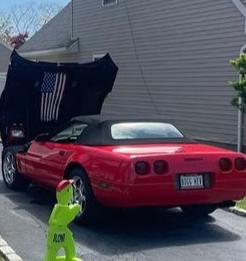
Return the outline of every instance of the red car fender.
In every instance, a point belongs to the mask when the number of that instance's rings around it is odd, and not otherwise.
[[[70,156],[64,169],[64,177],[68,177],[69,171],[72,168],[77,166],[82,168],[86,173],[91,184],[93,191],[97,188],[104,189],[112,189],[117,183],[117,186],[125,184],[129,181],[130,170],[131,163],[130,165],[131,160],[126,160],[124,156],[120,155],[112,155],[112,153],[107,152],[89,148],[86,152],[81,150]]]
[[[88,167],[90,159],[89,155],[87,154],[82,155],[75,153],[77,154],[72,154],[69,159],[68,159],[64,169],[64,178],[67,178],[69,174],[69,171],[73,168],[77,166],[82,168],[86,173],[88,175],[89,172]]]

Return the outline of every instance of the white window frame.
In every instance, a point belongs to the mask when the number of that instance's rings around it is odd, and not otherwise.
[[[93,54],[92,61],[94,62],[104,57],[106,54]]]
[[[113,3],[104,4],[106,3],[104,1],[106,0],[102,0],[102,7],[104,7],[113,6],[118,4],[119,0],[115,0],[115,2]]]

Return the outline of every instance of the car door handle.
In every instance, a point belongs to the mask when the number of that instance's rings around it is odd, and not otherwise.
[[[64,156],[66,152],[64,151],[59,151],[59,155],[62,156]]]

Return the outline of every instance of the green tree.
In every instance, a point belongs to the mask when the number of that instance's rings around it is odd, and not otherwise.
[[[229,82],[231,83],[229,84],[233,87],[237,94],[236,95],[233,99],[232,101],[232,105],[237,106],[237,107],[245,112],[246,104],[246,54],[242,54],[237,58],[235,59],[230,61],[230,62],[236,70],[240,76],[238,81]],[[242,103],[240,106],[239,101],[239,97],[243,98],[242,99]]]

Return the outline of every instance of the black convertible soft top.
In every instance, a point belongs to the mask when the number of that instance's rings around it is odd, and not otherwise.
[[[104,120],[102,121],[89,118],[87,119],[77,119],[71,122],[70,124],[77,121],[88,124],[88,125],[77,139],[76,143],[91,146],[99,146],[114,145],[149,144],[154,144],[177,143],[196,143],[187,137],[182,133],[184,137],[178,138],[163,138],[153,139],[155,138],[147,139],[113,139],[111,132],[111,126],[118,123],[140,122],[169,123],[173,125],[170,121],[161,120],[141,119],[134,119],[126,120],[128,119],[114,120]]]

